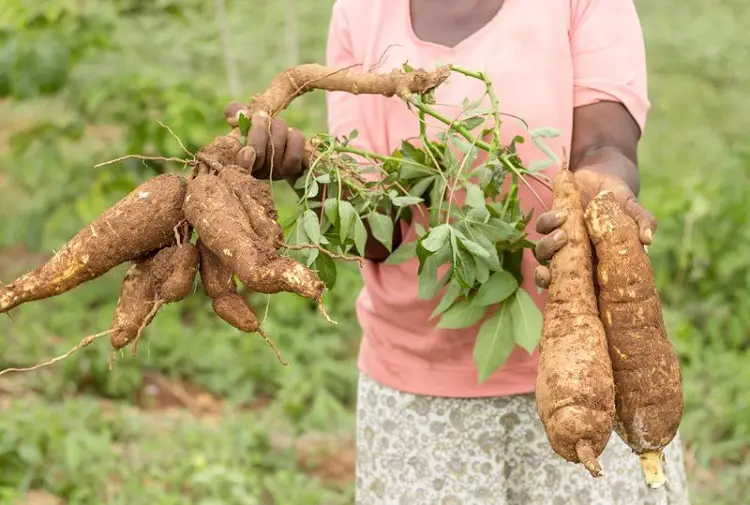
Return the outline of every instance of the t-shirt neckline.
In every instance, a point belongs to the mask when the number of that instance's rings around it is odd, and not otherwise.
[[[471,46],[472,43],[495,25],[507,9],[512,0],[505,0],[502,6],[489,21],[476,31],[452,47],[447,46],[432,42],[422,40],[416,34],[413,28],[411,13],[411,0],[402,0],[401,2],[404,13],[400,17],[403,21],[404,28],[410,39],[410,42],[417,46],[441,53],[454,55],[461,52],[467,46]]]

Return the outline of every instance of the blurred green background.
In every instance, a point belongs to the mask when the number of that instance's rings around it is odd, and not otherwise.
[[[343,504],[352,502],[354,362],[359,336],[350,293],[361,283],[355,269],[347,269],[326,302],[339,326],[331,327],[307,303],[293,296],[255,297],[251,300],[292,366],[283,370],[259,337],[230,329],[210,313],[210,305],[201,294],[163,310],[149,329],[137,358],[123,357],[107,372],[108,345],[104,340],[55,367],[29,374],[0,377],[0,504]],[[0,280],[8,282],[22,271],[38,264],[77,230],[146,177],[180,167],[132,162],[94,169],[95,163],[127,153],[180,156],[180,147],[156,121],[169,125],[192,151],[225,130],[222,113],[225,102],[259,92],[274,74],[292,63],[322,61],[332,0],[231,2],[187,0],[5,0],[0,11]],[[750,264],[747,189],[750,185],[750,67],[745,63],[750,50],[750,12],[740,0],[637,1],[646,37],[653,108],[642,149],[643,201],[659,218],[660,230],[650,251],[672,338],[681,356],[687,402],[682,431],[694,504],[750,504]],[[0,321],[0,367],[28,365],[68,349],[82,336],[109,327],[123,268],[58,298],[26,305]],[[295,102],[283,117],[309,134],[325,131],[323,94],[311,94]],[[278,185],[280,213],[287,216],[293,204],[288,191]]]

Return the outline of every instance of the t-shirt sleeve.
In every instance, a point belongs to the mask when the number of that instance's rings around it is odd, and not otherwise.
[[[647,91],[647,76],[645,50],[642,30],[633,0],[571,0],[571,45],[574,73],[574,107],[605,101],[618,101],[627,108],[643,131],[650,106]]]

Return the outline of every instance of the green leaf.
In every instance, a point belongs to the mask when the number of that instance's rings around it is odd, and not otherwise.
[[[435,255],[434,255],[427,258],[423,264],[418,277],[418,295],[420,299],[427,300],[432,299],[437,294],[438,288],[437,270],[440,265],[440,263]]]
[[[437,176],[430,176],[421,179],[414,184],[409,190],[409,195],[417,197],[421,197],[429,187],[435,180]]]
[[[413,196],[396,196],[398,197],[393,197],[391,201],[392,201],[394,205],[401,207],[418,204],[424,200],[422,198]]]
[[[311,243],[319,244],[321,237],[320,226],[318,218],[314,211],[307,209],[301,217],[301,220],[304,231]]]
[[[509,310],[505,302],[494,315],[483,323],[479,330],[474,347],[474,360],[478,375],[478,380],[480,384],[492,375],[507,359],[515,347],[515,343],[512,334],[513,329]]]
[[[451,228],[449,224],[442,224],[432,229],[426,237],[421,242],[421,246],[428,251],[434,252],[441,248],[450,234]]]
[[[404,180],[417,179],[425,177],[430,177],[435,175],[433,170],[426,166],[405,160],[402,163],[399,170],[399,177]]]
[[[425,156],[424,152],[407,141],[403,140],[401,146],[401,150],[403,157],[412,160],[423,163]]]
[[[476,208],[485,208],[486,203],[484,194],[481,189],[477,184],[471,183],[466,183],[466,195],[465,202],[469,207]]]
[[[490,275],[490,271],[487,263],[480,258],[477,262],[475,259],[475,282],[481,285],[485,283],[488,279]]]
[[[337,267],[335,262],[328,255],[320,254],[317,258],[315,263],[319,278],[320,278],[329,290],[333,289],[337,278]]]
[[[510,313],[513,325],[513,338],[517,344],[531,354],[539,343],[541,338],[543,318],[541,312],[528,294],[524,290],[518,289],[513,298],[509,300],[510,304]]]
[[[407,243],[403,243],[394,251],[387,258],[384,263],[391,265],[399,264],[407,261],[411,259],[416,256],[416,250],[417,242],[409,242]]]
[[[501,302],[511,296],[518,288],[518,283],[514,276],[509,272],[502,270],[493,273],[485,283],[481,285],[474,298],[474,302],[481,306],[489,306]]]
[[[442,315],[437,325],[439,329],[458,329],[470,327],[477,323],[485,314],[485,308],[472,303],[466,300],[462,300],[451,307]]]
[[[377,212],[372,212],[367,217],[368,222],[371,231],[375,239],[385,246],[390,253],[392,250],[392,242],[394,231],[394,222],[387,216]]]
[[[238,126],[240,131],[240,135],[245,138],[247,137],[251,124],[250,120],[244,112],[239,114],[238,121]]]
[[[490,254],[487,250],[477,243],[468,239],[464,238],[460,238],[459,241],[463,247],[464,247],[474,256],[483,259],[489,260]]]
[[[472,255],[462,248],[458,248],[455,252],[456,255],[454,265],[459,282],[461,282],[464,287],[470,288],[474,283],[476,279],[476,267],[474,259]]]
[[[558,129],[547,127],[541,127],[529,131],[531,138],[554,138],[559,137],[560,133]]]
[[[324,203],[324,214],[335,227],[339,221],[338,200],[335,198],[327,198]]]
[[[339,226],[341,241],[342,244],[348,238],[351,227],[358,214],[350,202],[342,200],[338,202]]]
[[[466,129],[470,131],[477,127],[485,122],[485,118],[480,116],[472,117],[466,119],[462,123]]]
[[[359,215],[355,213],[354,232],[354,240],[355,246],[361,257],[365,256],[366,247],[367,235],[366,229]]]
[[[456,300],[462,294],[462,287],[455,280],[451,280],[440,302],[430,317],[431,320],[444,313]]]

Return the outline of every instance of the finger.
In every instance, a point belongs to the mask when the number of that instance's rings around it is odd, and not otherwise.
[[[230,102],[225,109],[225,119],[229,126],[233,127],[237,127],[238,125],[239,112],[246,111],[246,105],[240,102]]]
[[[539,262],[545,262],[550,260],[558,250],[560,250],[567,242],[567,235],[561,228],[552,233],[543,237],[539,240],[535,249],[535,254]]]
[[[247,170],[252,173],[256,159],[256,152],[252,147],[246,146],[241,148],[236,157],[236,163],[241,167]]]
[[[546,289],[549,287],[551,280],[551,273],[549,269],[545,266],[539,265],[541,266],[537,266],[534,272],[534,281],[536,286],[542,289]]]
[[[269,130],[269,123],[268,114],[262,111],[253,115],[251,119],[251,127],[248,133],[248,146],[254,149],[256,157],[255,162],[253,167],[253,171],[259,170],[265,165],[267,147],[270,139]]]
[[[567,211],[563,210],[558,210],[556,211],[551,211],[540,214],[536,222],[535,228],[537,232],[544,235],[549,234],[562,225],[565,221],[567,217]]]
[[[632,218],[633,218],[638,226],[640,240],[645,245],[650,245],[652,242],[654,234],[657,228],[657,222],[654,216],[636,201],[635,196],[626,200],[624,208],[625,212]]]
[[[282,177],[280,173],[286,145],[288,129],[286,123],[278,119],[271,120],[271,132],[270,141],[267,146],[266,163],[269,176],[273,176],[274,179]]]
[[[300,174],[303,169],[302,165],[304,156],[305,138],[301,131],[289,127],[287,134],[285,149],[280,171],[284,178],[294,177]]]

